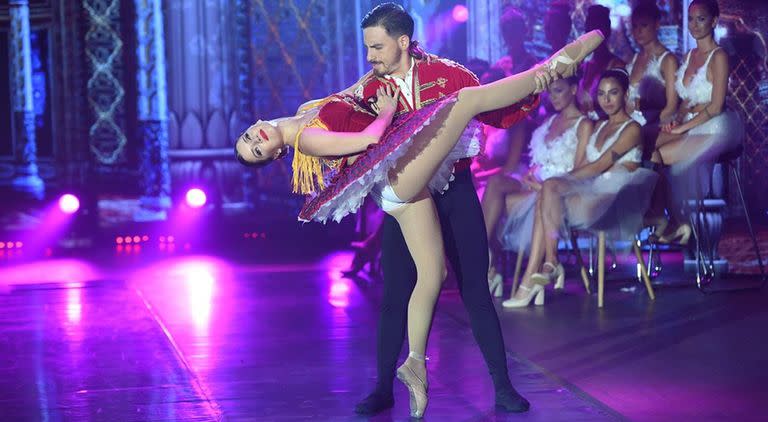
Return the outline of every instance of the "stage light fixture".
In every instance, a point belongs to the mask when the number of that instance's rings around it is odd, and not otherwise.
[[[469,12],[466,6],[461,4],[455,6],[452,10],[452,18],[457,22],[462,23],[467,22],[468,18]]]
[[[80,205],[80,201],[75,195],[67,193],[63,195],[59,198],[58,204],[61,211],[65,213],[70,214],[75,213],[79,209]]]
[[[192,188],[187,191],[185,197],[187,205],[193,208],[199,208],[203,206],[207,202],[207,197],[204,191],[198,188]]]

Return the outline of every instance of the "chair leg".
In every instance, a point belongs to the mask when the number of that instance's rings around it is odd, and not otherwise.
[[[577,262],[580,268],[581,277],[583,282],[584,287],[587,294],[591,294],[590,287],[590,280],[587,269],[582,256],[581,251],[578,247],[577,239],[573,230],[570,230],[570,239],[572,246],[572,248],[576,256]]]
[[[514,297],[516,293],[519,283],[520,279],[520,275],[522,264],[524,252],[522,247],[518,249],[517,254],[514,274],[513,279],[513,283],[510,297]]]
[[[604,287],[605,265],[605,242],[606,240],[604,231],[599,231],[598,236],[598,260],[597,264],[598,266],[597,270],[598,274],[598,307],[601,308],[603,307],[604,299]]]
[[[766,283],[766,277],[765,270],[754,230],[752,225],[751,220],[745,199],[743,193],[739,175],[736,166],[731,166],[734,177],[736,181],[740,199],[745,215],[750,235],[758,262],[760,273],[763,279],[763,285]]]
[[[648,271],[644,263],[641,251],[639,245],[639,240],[633,241],[633,247],[637,262],[641,269],[640,273],[643,280],[647,289],[648,295],[651,300],[655,300],[655,295],[648,275]]]

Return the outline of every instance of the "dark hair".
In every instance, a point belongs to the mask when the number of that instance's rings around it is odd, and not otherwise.
[[[632,11],[631,18],[632,21],[642,18],[646,18],[650,19],[654,22],[659,22],[661,19],[661,12],[657,5],[655,0],[644,0],[637,5]]]
[[[580,81],[581,77],[580,72],[577,72],[577,73],[571,76],[562,79],[567,82],[569,86],[571,86],[578,85]]]
[[[272,162],[274,160],[265,160],[257,162],[252,162],[248,161],[241,155],[237,149],[237,143],[235,143],[234,148],[235,155],[238,162],[243,165],[247,167],[254,168],[260,168],[264,167]]]
[[[410,40],[408,51],[411,56],[420,59],[425,57],[426,53],[418,44],[418,42],[413,40],[414,24],[413,19],[403,7],[394,3],[388,2],[377,6],[367,13],[361,22],[361,29],[378,26],[383,27],[388,35],[394,38],[398,38],[403,35],[407,35]]]
[[[587,10],[587,14],[585,22],[585,33],[595,29],[599,29],[607,39],[609,37],[611,32],[610,9],[601,5],[592,5]]]
[[[567,38],[571,31],[572,21],[570,14],[570,7],[567,3],[554,1],[556,2],[551,3],[544,18],[544,23],[545,27],[557,28],[563,31]]]
[[[600,77],[600,82],[604,79],[611,78],[615,79],[621,86],[625,93],[628,91],[629,85],[629,76],[625,69],[621,68],[612,68],[603,72]]]
[[[506,29],[516,31],[520,33],[525,33],[527,29],[526,28],[526,21],[524,16],[520,10],[508,4],[503,10],[503,12],[500,18],[500,25],[503,31]]]
[[[500,30],[505,41],[513,40],[522,42],[526,38],[527,30],[527,25],[525,17],[520,10],[508,4],[503,10],[499,23],[500,27]]]
[[[382,27],[386,30],[387,34],[394,38],[397,38],[406,34],[409,38],[413,38],[414,26],[414,20],[402,6],[389,2],[378,5],[366,14],[361,23],[361,29],[378,26]]]
[[[695,5],[697,5],[705,7],[713,17],[718,17],[720,14],[719,4],[718,4],[717,0],[692,0],[689,5],[689,9]]]
[[[492,66],[485,72],[480,76],[480,84],[487,84],[504,78],[506,75],[505,71],[501,68],[496,66]]]

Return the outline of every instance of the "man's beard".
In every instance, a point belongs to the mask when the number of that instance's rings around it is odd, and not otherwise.
[[[377,63],[382,66],[384,70],[378,70],[375,68],[372,69],[374,75],[378,77],[383,77],[392,73],[391,69],[392,67],[391,65],[387,65],[382,62]],[[401,62],[402,52],[398,50],[397,55],[392,63],[396,64]]]

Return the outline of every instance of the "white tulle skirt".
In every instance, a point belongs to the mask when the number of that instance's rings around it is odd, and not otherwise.
[[[565,235],[568,229],[586,229],[606,231],[608,236],[615,239],[630,239],[642,229],[644,215],[648,209],[658,176],[654,171],[642,168],[631,171],[621,165],[617,165],[595,178],[581,180],[565,175],[559,177],[567,186],[562,195],[564,212],[559,223],[561,232]],[[508,250],[516,251],[529,249],[532,237],[535,218],[536,203],[539,197],[539,193],[532,192],[527,194],[521,194],[520,200],[510,209],[499,233],[499,239],[503,247]]]
[[[604,230],[609,237],[622,240],[634,237],[643,228],[643,218],[650,204],[651,197],[659,175],[652,170],[641,168],[631,171],[622,165],[616,165],[606,172],[594,178],[581,181],[572,181],[572,187],[564,196],[565,211],[564,222],[568,228],[598,230]]]
[[[680,217],[684,217],[684,212],[688,201],[707,194],[710,189],[711,176],[714,165],[721,154],[737,148],[743,140],[745,134],[744,125],[739,114],[733,111],[726,111],[689,131],[681,139],[683,151],[685,151],[685,159],[671,165],[668,169],[668,179],[670,186],[670,209]],[[687,120],[693,118],[695,114],[688,114]]]
[[[681,140],[683,144],[682,148],[686,151],[686,159],[670,166],[670,170],[673,175],[681,175],[696,166],[712,164],[721,154],[737,147],[744,138],[744,125],[739,114],[733,111],[727,110],[702,124],[695,127],[687,132]],[[688,121],[695,117],[694,113],[689,113],[684,120]]]

